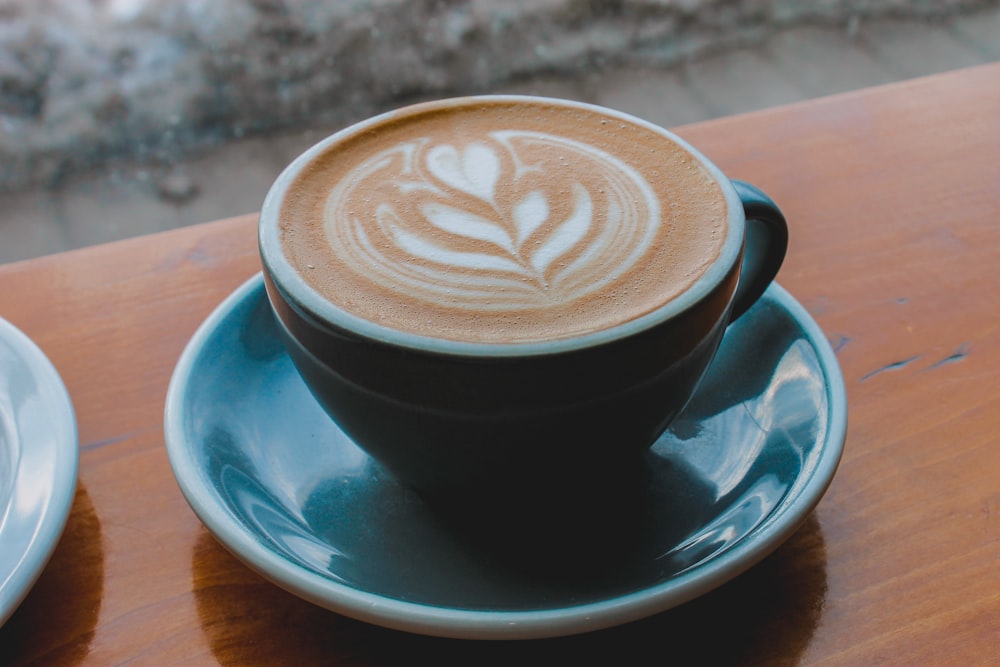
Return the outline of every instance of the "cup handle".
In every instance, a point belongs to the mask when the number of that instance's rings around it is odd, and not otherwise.
[[[746,221],[746,243],[741,274],[735,296],[730,322],[734,321],[744,313],[757,301],[774,279],[783,262],[788,244],[788,232],[786,220],[774,201],[758,188],[746,182],[733,179],[732,183],[743,204]]]

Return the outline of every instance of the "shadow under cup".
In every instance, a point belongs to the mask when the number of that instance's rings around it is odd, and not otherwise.
[[[727,201],[729,224],[726,249],[689,291],[647,316],[596,336],[524,346],[452,343],[436,339],[425,345],[419,336],[371,335],[370,326],[354,327],[351,318],[333,317],[283,255],[277,230],[282,190],[305,161],[301,158],[280,177],[262,209],[260,240],[267,295],[291,359],[316,399],[354,442],[459,526],[484,526],[492,536],[515,531],[541,542],[569,545],[597,522],[628,529],[621,518],[639,512],[646,501],[646,452],[688,402],[714,356],[727,326],[759,298],[779,270],[787,243],[787,226],[776,205],[754,186],[730,182],[715,166],[677,139],[715,177]]]

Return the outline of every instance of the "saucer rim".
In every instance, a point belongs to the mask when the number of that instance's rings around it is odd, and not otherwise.
[[[4,546],[0,560],[0,628],[8,621],[30,592],[52,556],[67,524],[75,496],[79,463],[79,444],[75,411],[65,384],[52,362],[35,342],[9,321],[0,317],[0,337],[15,353],[38,385],[31,392],[46,402],[43,415],[22,411],[10,416],[16,431],[18,449],[10,495],[0,510],[0,543]],[[37,486],[41,477],[49,481],[43,495],[18,493],[18,487]],[[23,387],[13,387],[11,393],[21,391],[24,397],[27,393]],[[3,401],[12,403],[12,396],[4,396]]]
[[[727,551],[664,582],[599,601],[547,609],[508,611],[470,610],[403,601],[335,582],[309,571],[263,545],[244,525],[233,519],[219,503],[212,484],[194,458],[183,436],[183,400],[192,371],[212,334],[237,306],[258,292],[265,299],[262,273],[258,273],[233,291],[199,326],[178,360],[168,388],[164,415],[166,449],[177,483],[193,511],[224,546],[248,566],[278,586],[321,607],[372,624],[413,633],[463,639],[537,639],[583,633],[624,624],[670,609],[709,592],[755,565],[789,538],[802,524],[828,489],[841,459],[846,438],[847,418],[846,388],[836,356],[825,335],[803,306],[776,282],[769,287],[766,296],[787,311],[815,352],[827,394],[827,428],[816,463],[795,496],[785,498],[758,527]]]

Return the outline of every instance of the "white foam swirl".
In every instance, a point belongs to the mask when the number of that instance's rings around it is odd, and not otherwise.
[[[447,307],[478,310],[517,310],[573,301],[608,287],[643,258],[649,250],[661,224],[660,205],[649,183],[632,166],[592,145],[542,132],[498,131],[460,146],[421,137],[389,148],[364,161],[333,188],[324,207],[324,225],[331,251],[352,270],[401,296]]]

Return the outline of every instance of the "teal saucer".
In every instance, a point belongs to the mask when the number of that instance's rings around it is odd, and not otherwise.
[[[628,503],[609,512],[593,511],[542,526],[505,525],[496,532],[431,508],[354,445],[311,397],[283,349],[260,279],[257,275],[224,301],[195,334],[178,363],[167,396],[165,422],[166,445],[175,476],[190,505],[212,533],[250,567],[297,596],[347,616],[409,632],[461,638],[521,639],[569,635],[626,623],[684,603],[737,576],[769,554],[798,528],[826,491],[840,459],[846,431],[846,394],[834,353],[816,323],[786,291],[776,285],[728,331],[716,360],[687,410],[649,451]]]

